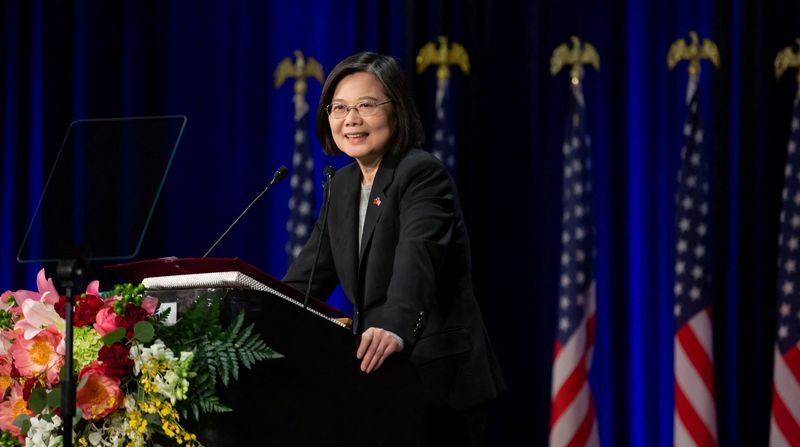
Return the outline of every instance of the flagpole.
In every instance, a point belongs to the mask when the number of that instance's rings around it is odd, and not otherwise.
[[[308,117],[310,108],[306,100],[307,86],[307,78],[312,77],[322,83],[324,76],[322,66],[313,58],[306,58],[301,51],[295,50],[295,62],[287,57],[281,61],[275,71],[275,88],[280,87],[286,79],[294,78],[294,93],[293,97],[295,130],[293,138],[294,145],[292,159],[292,171],[290,179],[291,187],[291,196],[289,200],[290,213],[287,223],[287,240],[285,249],[289,263],[295,259],[310,236],[314,221],[313,214],[315,200],[314,189],[314,162],[310,146],[308,128]]]
[[[706,59],[719,66],[719,55],[716,45],[707,38],[701,43],[695,31],[690,31],[690,42],[679,39],[672,44],[667,55],[667,65],[672,70],[680,61],[687,60],[689,77],[686,90],[687,115],[683,128],[684,144],[681,150],[681,164],[678,175],[675,221],[675,274],[673,311],[675,322],[673,341],[674,359],[674,384],[673,445],[695,445],[699,447],[714,447],[718,445],[716,402],[715,393],[712,306],[711,221],[709,183],[709,163],[704,148],[704,134],[699,111],[699,89],[700,61]]]
[[[585,101],[582,90],[583,64],[589,63],[599,70],[599,57],[593,46],[572,36],[573,47],[564,44],[556,48],[551,59],[551,74],[556,75],[564,65],[571,65],[569,107],[566,119],[563,153],[561,263],[559,282],[557,329],[555,336],[551,396],[551,413],[549,445],[553,447],[572,445],[599,446],[599,429],[593,393],[589,381],[596,330],[595,232],[592,209],[591,164],[591,141],[587,130]],[[583,392],[588,388],[588,398]]]
[[[800,237],[800,181],[798,174],[800,170],[800,68],[800,51],[794,51],[790,45],[779,52],[775,60],[776,77],[780,77],[790,68],[798,69],[797,82],[784,174],[780,220],[777,290],[777,326],[774,350],[773,387],[770,422],[770,436],[769,443],[771,447],[798,445],[800,428],[800,380],[797,374],[800,370],[800,255],[797,248]],[[800,37],[795,41],[800,48]]]
[[[436,66],[437,87],[435,101],[435,117],[433,135],[433,144],[431,151],[447,168],[451,176],[455,178],[456,170],[456,157],[454,119],[449,100],[450,90],[450,65],[457,65],[464,74],[468,75],[470,70],[469,56],[463,46],[457,42],[448,43],[448,38],[444,36],[438,36],[438,46],[432,42],[426,43],[420,50],[416,58],[417,68],[417,73],[421,74],[430,66]]]

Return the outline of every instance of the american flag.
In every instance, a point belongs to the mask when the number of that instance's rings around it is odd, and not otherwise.
[[[782,196],[781,231],[779,238],[778,283],[778,312],[777,335],[775,347],[770,443],[771,447],[784,446],[800,446],[800,256],[798,249],[800,238],[800,154],[797,149],[800,144],[800,89],[794,101],[794,108]]]
[[[434,130],[432,154],[444,163],[451,176],[455,176],[455,135],[452,114],[449,108],[449,78],[438,78],[437,85],[435,110],[436,116]]]
[[[294,147],[292,162],[291,189],[291,197],[289,201],[290,214],[287,223],[288,236],[285,248],[289,262],[295,259],[310,235],[313,223],[314,196],[313,175],[314,162],[311,153],[308,135],[308,127],[307,120],[309,107],[302,94],[295,94],[294,99],[295,107],[294,120],[295,124]]]
[[[591,172],[590,139],[586,131],[584,98],[579,84],[572,84],[563,151],[563,179],[562,242],[557,331],[555,340],[552,385],[550,429],[549,446],[599,446],[598,428],[594,400],[588,378],[591,367],[596,325],[596,292],[594,272],[594,234],[591,201]]]
[[[703,154],[703,131],[698,110],[698,75],[691,75],[687,89],[688,112],[683,131],[685,140],[681,153],[681,162],[676,199],[676,241],[674,301],[675,330],[674,343],[674,446],[717,446],[717,440],[711,310],[711,261],[710,257],[708,164]]]

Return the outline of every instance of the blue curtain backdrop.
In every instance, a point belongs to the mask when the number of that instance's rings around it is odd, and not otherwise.
[[[551,50],[574,34],[594,44],[603,59],[600,73],[589,70],[584,82],[590,133],[593,137],[595,218],[597,223],[598,321],[592,380],[603,445],[666,446],[672,445],[672,313],[674,196],[684,115],[686,66],[668,73],[665,60],[669,43],[693,30],[717,41],[723,65],[718,70],[704,64],[700,88],[707,149],[712,162],[713,316],[720,445],[730,446],[766,445],[768,435],[774,334],[778,219],[781,183],[795,82],[793,73],[776,81],[771,64],[777,52],[800,35],[800,5],[793,1],[539,1],[393,2],[297,0],[292,2],[86,1],[61,2],[6,0],[0,7],[1,112],[0,289],[32,288],[38,265],[19,265],[14,258],[66,129],[73,119],[172,114],[187,115],[188,123],[139,257],[200,256],[266,183],[279,165],[290,164],[293,132],[291,86],[273,89],[273,69],[297,48],[320,61],[326,70],[354,51],[371,50],[392,54],[406,67],[428,131],[432,127],[435,84],[432,72],[416,77],[413,64],[417,50],[441,32],[468,48],[473,70],[468,77],[455,72],[451,87],[458,126],[457,157],[459,187],[472,238],[476,285],[485,319],[510,389],[491,406],[490,445],[544,445],[548,434],[552,347],[555,329],[560,223],[561,147],[568,77],[548,75]],[[240,257],[279,277],[284,273],[288,185],[283,183],[265,198],[217,249],[215,255]],[[313,138],[317,185],[322,183],[321,166],[348,164],[347,158],[327,159]],[[75,176],[114,176],[77,165]],[[104,210],[80,204],[89,219],[102,219]],[[309,103],[315,105],[321,86],[309,82]]]

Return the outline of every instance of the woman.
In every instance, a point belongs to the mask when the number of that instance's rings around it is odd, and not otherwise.
[[[306,246],[287,272],[284,281],[298,289],[305,290],[318,246],[322,245],[311,295],[325,298],[339,282],[354,306],[354,325],[362,340],[356,353],[366,374],[380,367],[389,356],[401,351],[417,366],[425,388],[429,431],[434,425],[447,432],[441,421],[475,432],[472,438],[480,440],[485,422],[485,404],[504,389],[502,374],[492,351],[473,291],[468,237],[455,188],[443,165],[427,152],[417,149],[423,141],[423,131],[416,108],[406,89],[404,75],[396,61],[390,57],[366,52],[347,57],[332,70],[324,85],[316,120],[318,136],[327,154],[345,153],[356,161],[338,171],[332,181],[327,230],[323,238],[320,218]]]

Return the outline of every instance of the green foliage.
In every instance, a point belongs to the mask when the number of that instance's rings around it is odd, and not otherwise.
[[[143,293],[145,289],[142,283],[135,286],[130,283],[118,284],[114,286],[114,294],[121,297],[121,299],[117,300],[113,303],[113,309],[117,315],[123,315],[125,311],[125,308],[128,303],[132,303],[136,306],[141,306],[143,298]]]
[[[144,321],[140,321],[134,324],[134,330],[135,338],[143,343],[147,343],[153,340],[155,332],[154,327],[150,322]]]
[[[14,326],[13,315],[8,311],[4,310],[0,310],[0,329],[10,329]]]
[[[17,439],[9,432],[3,431],[0,435],[0,447],[20,447],[21,445]]]
[[[191,369],[196,375],[192,380],[187,399],[188,407],[195,419],[202,413],[218,413],[232,410],[220,402],[215,391],[218,381],[227,387],[232,379],[238,379],[240,364],[249,370],[258,361],[281,356],[263,342],[258,334],[253,333],[253,324],[244,326],[244,313],[242,312],[225,328],[220,322],[221,298],[199,297],[182,315],[175,325],[159,327],[158,335],[165,343],[176,351],[194,351],[194,356]],[[185,418],[188,411],[183,410]]]
[[[20,428],[20,435],[25,436],[26,435],[31,426],[30,420],[30,416],[26,414],[20,414],[13,420],[12,424]]]
[[[149,321],[155,325],[156,327],[160,328],[164,327],[171,313],[172,309],[166,306],[163,310],[159,311],[157,310],[151,317],[150,315]]]
[[[239,368],[239,363],[249,369],[258,361],[275,357],[275,353],[271,348],[267,347],[257,334],[252,334],[253,324],[244,327],[244,314],[240,313],[228,328],[217,333],[215,337],[208,337],[203,345],[205,348],[196,352],[194,361],[206,364],[212,381],[221,380],[224,385],[228,386],[230,379],[238,380]]]
[[[124,327],[118,327],[118,328],[106,334],[102,339],[105,345],[109,346],[122,340],[126,336],[126,332]]]
[[[43,411],[47,404],[47,394],[45,388],[32,388],[28,402],[28,408],[32,411],[37,414]]]
[[[51,389],[50,393],[47,394],[47,406],[51,408],[59,408],[61,403],[61,393],[60,386],[57,386]]]
[[[190,413],[195,420],[199,420],[201,414],[229,412],[233,410],[221,403],[216,393],[216,388],[208,373],[193,378],[186,404],[181,410],[182,416],[187,419]]]
[[[203,296],[199,298],[186,309],[174,325],[167,326],[157,321],[150,320],[158,326],[158,337],[175,351],[189,351],[200,345],[201,340],[208,336],[213,337],[221,331],[220,314],[221,300],[217,298],[211,298]]]

